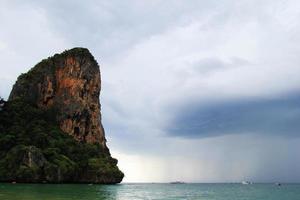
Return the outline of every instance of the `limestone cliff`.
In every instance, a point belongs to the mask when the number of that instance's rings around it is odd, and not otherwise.
[[[0,181],[35,182],[43,182],[60,183],[65,182],[88,183],[120,183],[125,175],[117,168],[117,160],[111,157],[109,150],[106,145],[105,133],[101,121],[101,106],[99,100],[101,81],[99,65],[90,52],[84,48],[74,48],[41,61],[28,72],[19,76],[12,90],[7,102],[1,101],[0,118]]]
[[[9,100],[13,100],[21,97],[35,104],[42,109],[47,109],[54,107],[57,111],[56,117],[62,131],[71,135],[77,140],[89,143],[99,143],[106,148],[106,143],[104,131],[101,120],[99,97],[101,86],[101,81],[99,67],[96,61],[87,49],[81,48],[75,48],[61,54],[57,54],[53,57],[44,60],[38,64],[26,74],[21,75],[13,87],[10,95]]]

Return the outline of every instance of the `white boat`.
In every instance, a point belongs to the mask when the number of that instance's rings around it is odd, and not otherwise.
[[[243,186],[244,185],[248,185],[253,183],[249,181],[248,181],[242,181]]]

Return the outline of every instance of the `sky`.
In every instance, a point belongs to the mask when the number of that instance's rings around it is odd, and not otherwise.
[[[0,0],[0,96],[7,98],[18,75],[26,72],[42,59],[74,47],[87,47],[100,64],[102,80],[101,102],[103,122],[110,151],[119,161],[119,167],[125,174],[124,182],[166,182],[179,180],[189,182],[237,182],[245,180],[256,182],[300,182],[300,44],[300,1],[296,0],[225,0],[171,0],[167,1],[161,0],[144,1],[140,0],[89,0],[85,1],[73,0],[56,1],[52,0],[41,1],[37,0]]]

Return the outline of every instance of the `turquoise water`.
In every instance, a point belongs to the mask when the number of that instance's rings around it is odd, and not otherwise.
[[[93,185],[59,184],[6,184],[2,183],[0,186],[0,200],[115,200],[140,200],[161,199],[174,200],[178,199],[182,200],[186,199],[189,200],[300,200],[300,184],[284,184],[280,187],[273,184],[255,184],[251,185],[231,184],[130,184],[108,185]]]

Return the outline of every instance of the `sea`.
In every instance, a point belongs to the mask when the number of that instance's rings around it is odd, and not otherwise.
[[[196,183],[190,184],[167,184],[162,183],[146,184],[139,184],[127,183],[115,185],[102,185],[80,184],[22,184],[0,183],[0,200],[300,200],[300,184],[283,184],[280,186],[273,184],[253,184],[245,185],[237,183],[233,184],[228,183],[224,184],[217,183],[213,184]]]

